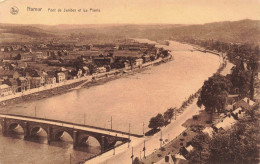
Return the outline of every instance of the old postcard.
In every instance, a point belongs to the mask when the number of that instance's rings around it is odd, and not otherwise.
[[[260,113],[259,109],[260,61],[259,51],[260,41],[260,0],[254,0],[0,0],[0,164],[7,164],[95,164],[99,163],[104,164],[183,164],[187,163],[220,164],[259,164]]]

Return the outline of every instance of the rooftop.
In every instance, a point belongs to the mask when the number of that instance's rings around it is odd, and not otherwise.
[[[9,70],[0,69],[0,75],[12,75],[17,71]]]
[[[225,117],[222,121],[217,124],[216,123],[216,128],[220,129],[221,128],[225,130],[228,130],[231,126],[237,122],[232,116],[228,117]]]
[[[0,84],[0,89],[4,89],[9,88],[11,87],[6,84],[2,84],[1,86]]]
[[[120,50],[118,51],[114,51],[113,55],[114,53],[114,56],[125,56],[128,57],[126,56],[136,57],[140,57],[144,54],[140,53],[142,52],[134,51]]]

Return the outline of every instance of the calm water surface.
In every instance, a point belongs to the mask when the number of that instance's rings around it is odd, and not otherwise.
[[[84,124],[84,113],[86,124],[102,127],[110,128],[111,124],[110,119],[112,115],[113,121],[112,122],[113,129],[124,131],[128,131],[129,122],[131,125],[131,132],[141,134],[143,133],[143,124],[144,122],[146,131],[149,119],[159,113],[163,113],[168,107],[179,107],[183,101],[202,86],[204,81],[216,71],[219,65],[219,57],[211,54],[196,51],[190,52],[191,46],[182,44],[175,42],[171,42],[170,46],[164,46],[172,51],[174,57],[173,61],[154,67],[149,68],[143,72],[108,82],[103,85],[95,86],[88,89],[84,88],[72,91],[66,94],[31,102],[27,102],[1,109],[1,112],[5,112],[22,115],[35,116],[35,107],[37,117],[61,120]],[[93,138],[88,141],[85,152],[72,150],[72,140],[68,134],[64,135],[62,141],[57,141],[48,146],[46,138],[46,132],[41,131],[38,137],[31,138],[29,141],[24,141],[21,129],[17,128],[16,133],[9,137],[4,137],[0,134],[0,163],[4,164],[17,163],[69,163],[71,154],[73,163],[80,161],[100,151],[97,141]]]

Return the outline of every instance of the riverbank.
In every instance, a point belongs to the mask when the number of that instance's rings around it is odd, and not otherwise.
[[[163,141],[162,147],[161,147],[148,155],[149,156],[143,157],[140,155],[139,159],[140,159],[142,163],[148,164],[151,163],[155,163],[161,160],[166,156],[170,154],[177,154],[184,145],[184,147],[188,146],[192,138],[196,136],[198,131],[200,131],[201,126],[209,127],[210,125],[206,123],[207,121],[207,115],[205,111],[200,111],[197,115],[193,115],[191,119],[186,120],[182,125],[182,126],[186,128],[175,138],[169,141],[169,137],[164,140],[163,140],[161,136],[162,143]],[[177,112],[181,115],[183,111],[191,105],[196,107],[196,101],[194,103],[194,99],[195,99],[195,101],[199,95],[201,89],[199,89],[196,93],[191,95],[188,99],[187,101],[184,101],[181,107],[177,109]],[[226,60],[222,60],[222,62],[216,72],[216,74],[220,74],[225,73],[229,71],[230,67],[229,66],[226,70],[226,67],[229,62]],[[207,52],[220,56],[220,54],[213,53],[209,51],[207,51]],[[165,128],[161,129],[161,133],[164,133],[164,129]],[[188,122],[191,120],[193,123]],[[218,120],[218,117],[214,119]],[[193,121],[196,120],[195,122]]]
[[[71,84],[65,85],[51,89],[46,90],[30,94],[19,97],[12,99],[6,100],[0,103],[0,108],[1,108],[16,104],[38,100],[62,94],[69,92],[70,90],[78,86],[86,81],[87,80],[85,80]]]
[[[184,109],[191,104],[192,104],[194,99],[197,98],[198,98],[198,97],[200,93],[201,89],[201,87],[198,91],[193,94],[190,95],[187,100],[185,100],[179,108],[171,107],[174,109],[174,113],[172,114],[176,115],[178,112],[178,114],[183,112]],[[227,60],[222,60],[222,64],[221,62],[220,65],[215,74],[221,74],[223,72],[227,65]],[[151,135],[158,132],[160,131],[153,131],[153,129],[150,130],[144,134],[148,134]],[[164,113],[160,113],[163,115],[164,115]],[[166,127],[168,125],[167,123]],[[225,73],[227,72],[226,70]],[[214,52],[213,54],[215,54]],[[167,112],[166,110],[165,112]]]
[[[142,67],[136,67],[133,69],[129,68],[125,69],[116,70],[112,72],[103,73],[102,76],[98,74],[90,76],[95,78],[95,80],[84,80],[82,79],[81,81],[70,84],[64,85],[50,89],[45,90],[17,97],[0,102],[0,108],[2,108],[21,103],[44,99],[44,98],[48,98],[59,95],[64,94],[76,89],[84,88],[88,88],[94,86],[101,85],[107,82],[131,75],[142,72],[146,70],[152,66],[157,66],[163,63],[167,62],[171,60],[171,56],[170,58],[163,59],[159,59],[155,61],[144,63]]]

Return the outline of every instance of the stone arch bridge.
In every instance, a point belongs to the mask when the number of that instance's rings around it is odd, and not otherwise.
[[[138,137],[142,137],[142,135],[129,134],[129,133],[113,130],[97,127],[77,124],[66,122],[54,120],[39,118],[7,114],[0,114],[0,120],[2,128],[2,132],[4,136],[7,136],[10,131],[15,128],[19,125],[21,126],[24,132],[24,137],[25,139],[37,133],[41,128],[45,131],[47,135],[48,145],[53,141],[58,140],[62,136],[65,131],[70,135],[73,140],[73,147],[76,148],[81,145],[87,140],[89,136],[96,138],[99,143],[101,147],[101,152],[107,151],[113,148],[117,141],[126,142],[130,142],[130,136]]]

